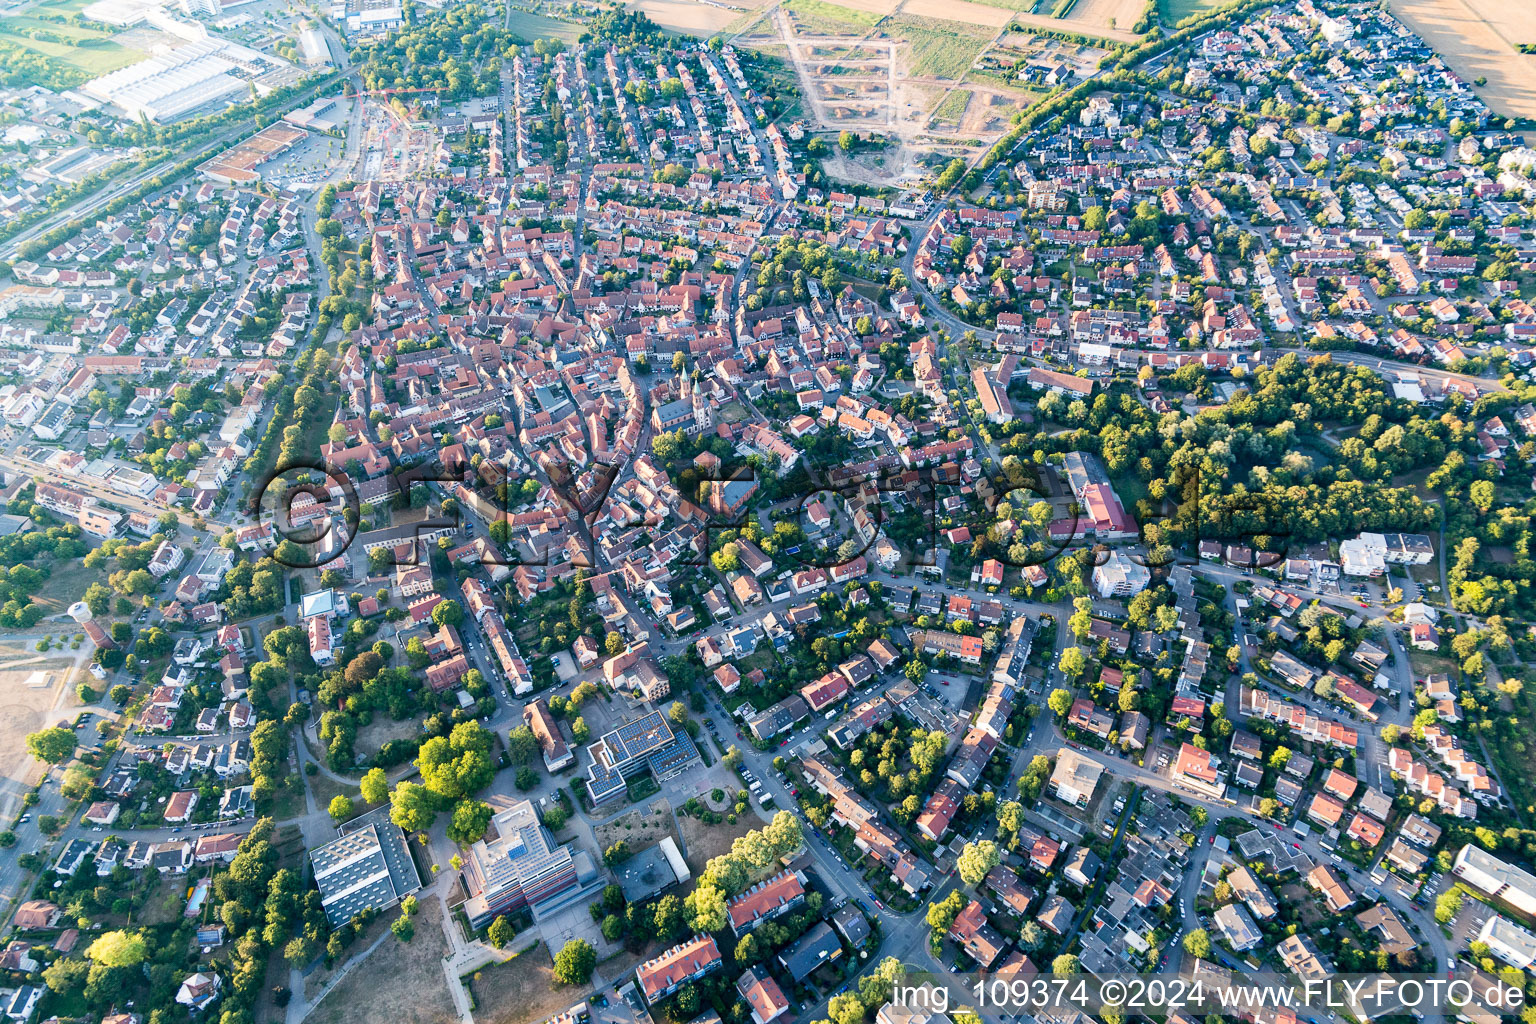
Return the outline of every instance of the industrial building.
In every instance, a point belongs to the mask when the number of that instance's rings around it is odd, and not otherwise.
[[[166,124],[203,110],[249,99],[253,81],[290,65],[280,59],[226,40],[210,37],[191,42],[90,81],[81,87],[81,93],[110,106],[126,118]]]
[[[320,30],[314,26],[301,31],[299,35],[299,46],[303,63],[308,67],[325,66],[331,64],[331,56],[328,44]]]
[[[315,884],[320,891],[324,910],[333,928],[341,926],[363,909],[381,910],[392,906],[422,886],[402,830],[388,819],[386,807],[348,823],[342,837],[310,852]]]

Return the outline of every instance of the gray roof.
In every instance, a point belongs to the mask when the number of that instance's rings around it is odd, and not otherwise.
[[[310,852],[316,884],[328,919],[335,927],[348,921],[363,908],[386,909],[422,885],[401,828],[381,816]]]
[[[841,953],[841,943],[837,936],[825,922],[819,922],[803,935],[796,943],[780,954],[779,960],[797,982],[801,981],[822,964],[837,958]]]
[[[657,894],[676,883],[678,879],[662,846],[658,844],[644,849],[614,869],[627,904],[637,903]]]

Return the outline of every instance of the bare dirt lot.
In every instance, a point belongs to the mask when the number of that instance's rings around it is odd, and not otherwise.
[[[435,897],[422,900],[415,921],[415,937],[409,945],[389,936],[369,957],[356,966],[314,1009],[308,1019],[316,1024],[377,1024],[380,1020],[396,1024],[451,1024],[458,1020],[443,971],[442,958],[449,950],[443,933],[441,905]]]
[[[1528,5],[1500,0],[1390,0],[1389,8],[1443,57],[1448,65],[1470,83],[1485,77],[1486,85],[1473,87],[1489,107],[1505,116],[1536,117],[1536,56],[1519,54],[1515,44],[1536,42],[1536,22]]]
[[[43,656],[11,646],[0,646],[0,811],[8,818],[14,811],[13,801],[18,800],[37,780],[41,770],[35,765],[29,770],[30,757],[26,750],[25,735],[74,717],[73,708],[78,705],[74,690],[77,680],[73,660]]]

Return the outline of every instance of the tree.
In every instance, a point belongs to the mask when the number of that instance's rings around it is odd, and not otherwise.
[[[98,582],[93,582],[87,589],[83,598],[90,612],[97,617],[107,615],[110,608],[112,597],[112,592],[109,588]]]
[[[372,768],[362,777],[360,785],[363,799],[370,804],[381,804],[389,795],[387,778],[382,768]]]
[[[1434,914],[1437,922],[1441,924],[1447,924],[1461,911],[1464,900],[1459,885],[1437,897]]]
[[[1043,928],[1037,922],[1031,921],[1024,924],[1020,932],[1019,940],[1022,947],[1027,950],[1037,949],[1044,941],[1045,937]]]
[[[1051,711],[1059,717],[1065,717],[1070,711],[1073,701],[1072,695],[1068,690],[1057,688],[1052,691],[1047,700],[1047,704]]]
[[[1063,954],[1055,957],[1052,963],[1052,974],[1058,976],[1063,976],[1081,973],[1080,961],[1077,956],[1070,954]]]
[[[703,933],[717,932],[725,927],[727,920],[726,898],[724,892],[715,885],[707,881],[701,880],[694,890],[684,900],[685,911],[695,931]]]
[[[626,840],[620,839],[611,845],[604,851],[603,858],[606,866],[613,867],[629,859],[633,855]]]
[[[86,956],[95,963],[104,967],[113,968],[136,967],[144,961],[147,955],[147,944],[140,934],[119,930],[105,933],[95,940],[86,951]]]
[[[71,800],[82,800],[87,798],[95,787],[96,780],[94,771],[78,764],[65,772],[60,789],[65,798]]]
[[[430,827],[437,811],[432,793],[424,787],[408,781],[401,781],[391,795],[391,821],[407,831],[423,831]]]
[[[26,738],[27,748],[32,755],[42,761],[52,764],[60,764],[73,755],[76,745],[76,738],[72,730],[61,727],[53,727],[29,734]]]
[[[457,628],[462,624],[464,614],[462,607],[456,600],[448,599],[441,602],[434,607],[432,613],[433,622],[440,628],[444,626],[451,625]]]
[[[569,940],[556,956],[554,961],[553,974],[556,981],[565,985],[583,985],[588,982],[596,963],[596,952],[589,943],[581,939]]]
[[[957,868],[962,879],[968,886],[974,887],[980,884],[987,874],[1001,863],[1002,855],[996,843],[990,840],[983,840],[965,845],[957,861]]]
[[[354,815],[355,810],[353,802],[350,798],[343,794],[337,794],[329,803],[328,812],[335,822],[339,825],[348,820]]]
[[[43,972],[43,980],[50,990],[56,993],[67,993],[83,990],[92,966],[87,961],[77,958],[62,958],[49,965]]]
[[[654,909],[654,922],[657,935],[664,940],[680,932],[685,925],[682,901],[675,895],[666,895],[656,902]]]
[[[284,958],[291,968],[298,969],[314,957],[314,946],[305,936],[299,935],[291,939],[284,948]]]
[[[1087,665],[1087,659],[1081,648],[1073,646],[1063,650],[1059,661],[1059,667],[1067,679],[1076,679],[1083,673]]]
[[[1009,842],[1022,826],[1024,821],[1022,804],[1017,801],[1004,801],[996,804],[996,815],[998,822],[998,834],[1000,838],[1006,837]]]
[[[489,825],[492,814],[490,805],[482,801],[466,799],[461,801],[455,806],[447,832],[448,838],[459,845],[470,845],[480,840],[484,835]]]
[[[1212,945],[1207,931],[1203,928],[1192,930],[1183,937],[1183,948],[1189,954],[1200,959],[1210,959],[1212,951]]]
[[[521,765],[527,763],[533,756],[537,749],[537,741],[528,725],[521,725],[510,730],[508,737],[507,752],[509,760],[513,764]]]
[[[845,130],[840,133],[838,143],[839,147],[845,152],[851,152],[857,143],[857,137],[853,132]]]
[[[391,931],[401,943],[410,943],[414,936],[414,924],[410,918],[403,915],[394,920],[391,925]]]
[[[505,916],[498,915],[492,922],[487,931],[487,938],[495,948],[500,949],[505,947],[515,936],[515,929]]]
[[[935,937],[940,937],[947,933],[960,913],[968,903],[960,890],[954,890],[941,902],[930,904],[925,918]]]

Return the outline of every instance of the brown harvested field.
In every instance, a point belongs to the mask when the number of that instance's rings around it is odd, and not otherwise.
[[[1141,0],[1079,0],[1065,18],[1051,18],[1047,6],[1043,4],[1044,14],[1015,13],[1011,19],[1021,25],[1049,30],[1071,31],[1121,42],[1137,42],[1142,38],[1129,31],[1140,16],[1145,5]]]
[[[556,985],[552,975],[552,958],[547,948],[541,943],[504,962],[489,964],[475,971],[467,980],[474,1003],[474,1014],[477,1024],[528,1024],[545,1019],[564,1009],[580,999],[577,990]]]
[[[442,960],[449,948],[443,934],[441,905],[435,896],[422,900],[415,921],[415,936],[411,943],[402,943],[391,935],[340,981],[314,1009],[307,1019],[315,1024],[375,1024],[384,1020],[392,1024],[456,1024],[458,1018],[445,978]]]
[[[714,6],[690,0],[639,0],[628,5],[633,10],[640,10],[662,27],[679,33],[707,37],[723,31],[730,25],[755,8],[757,4],[743,4],[738,7]]]
[[[943,19],[999,29],[1011,20],[1012,11],[966,0],[907,0],[901,9],[904,15]]]
[[[1439,53],[1450,67],[1470,83],[1483,76],[1487,85],[1474,87],[1481,99],[1497,112],[1507,116],[1536,118],[1536,56],[1520,54],[1515,44],[1536,42],[1536,21],[1528,4],[1499,0],[1390,0],[1389,9]]]

